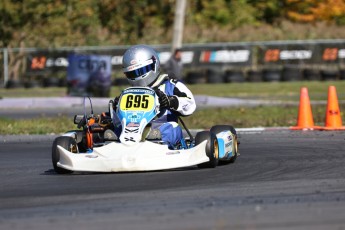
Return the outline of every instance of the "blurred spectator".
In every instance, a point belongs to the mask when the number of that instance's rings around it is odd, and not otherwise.
[[[166,72],[169,76],[171,78],[179,80],[182,80],[182,78],[183,64],[181,58],[182,54],[181,49],[175,49],[175,50],[169,60],[165,63],[164,68]]]

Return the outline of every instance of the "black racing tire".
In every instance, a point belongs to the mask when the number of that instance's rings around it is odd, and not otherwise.
[[[5,85],[6,90],[7,89],[18,88],[22,87],[22,83],[21,82],[16,80],[11,80],[11,79],[7,81]]]
[[[263,80],[263,74],[262,72],[257,70],[258,71],[253,70],[249,70],[247,73],[247,78],[249,82],[262,82]]]
[[[344,69],[340,69],[339,72],[339,80],[345,80],[345,70]]]
[[[58,87],[66,87],[67,85],[67,79],[65,78],[60,78],[58,83]]]
[[[303,80],[314,81],[320,81],[321,79],[321,75],[319,70],[315,69],[304,69],[303,72]]]
[[[207,79],[207,83],[215,84],[218,83],[223,83],[223,77],[224,79],[223,75],[225,75],[220,71],[212,69],[208,69],[206,73]]]
[[[321,73],[321,80],[324,81],[333,81],[338,80],[339,76],[339,72],[336,70],[322,70]]]
[[[59,145],[67,150],[71,152],[76,153],[78,152],[78,149],[77,144],[74,138],[66,136],[62,136],[58,137],[54,140],[52,148],[52,161],[55,172],[59,174],[69,174],[73,173],[73,171],[58,167],[57,164],[59,162],[60,158],[59,152],[57,148],[58,144]]]
[[[263,80],[266,82],[280,82],[281,80],[281,71],[279,70],[271,69],[267,69],[263,71]]]
[[[214,125],[210,130],[210,132],[214,133],[215,135],[223,131],[230,130],[230,131],[233,135],[233,147],[232,145],[233,150],[235,153],[233,157],[228,161],[226,162],[230,163],[234,163],[236,161],[238,154],[238,142],[236,129],[233,126],[229,125]]]
[[[186,77],[186,82],[189,84],[203,84],[207,82],[207,80],[205,74],[202,72],[189,72]]]
[[[73,133],[73,131],[76,135],[75,140],[77,143],[78,149],[78,153],[85,153],[87,150],[86,140],[86,136],[85,131],[78,129],[80,130],[70,130],[66,133]]]
[[[210,132],[214,133],[215,134],[219,133],[226,130],[230,130],[232,134],[233,133],[235,135],[237,135],[237,133],[234,127],[230,125],[216,125],[212,127],[211,126]]]
[[[39,87],[39,85],[38,81],[34,80],[30,80],[26,82],[24,82],[24,88],[35,88]]]
[[[46,77],[42,79],[42,86],[45,87],[58,87],[59,85],[59,79],[55,77]]]
[[[201,131],[203,132],[198,132],[195,138],[195,145],[198,145],[204,141],[207,140],[207,143],[205,149],[206,153],[209,158],[209,161],[198,165],[199,168],[215,168],[218,164],[219,153],[218,150],[218,143],[216,135],[208,131]]]
[[[225,72],[224,77],[224,81],[227,83],[240,83],[245,82],[245,77],[242,71],[230,70],[229,70]]]
[[[291,81],[299,81],[303,80],[303,76],[302,76],[300,68],[296,67],[287,66],[283,68],[282,73],[281,80],[286,82]]]

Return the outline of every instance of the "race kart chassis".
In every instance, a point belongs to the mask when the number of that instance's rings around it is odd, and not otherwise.
[[[216,167],[220,161],[233,163],[236,159],[238,154],[238,144],[236,131],[231,125],[215,125],[208,131],[198,132],[194,138],[181,119],[178,119],[190,137],[183,137],[178,145],[173,147],[162,141],[158,136],[150,135],[153,131],[150,124],[160,113],[158,97],[153,89],[145,87],[131,87],[123,90],[115,111],[112,100],[109,104],[109,116],[104,120],[101,115],[94,116],[90,97],[91,115],[75,115],[74,122],[80,130],[70,131],[55,139],[52,148],[52,161],[55,171],[60,174],[71,173],[75,171],[88,172],[113,172],[136,171],[150,171],[170,169],[193,166],[195,165],[201,168],[208,167]],[[119,137],[112,131],[117,124],[123,128]],[[84,111],[85,109],[85,98],[84,100]]]

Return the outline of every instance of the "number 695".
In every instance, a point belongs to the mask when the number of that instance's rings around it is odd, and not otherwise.
[[[136,108],[148,108],[149,100],[148,101],[149,95],[128,95],[127,97],[126,104],[126,108],[129,109],[133,107]]]

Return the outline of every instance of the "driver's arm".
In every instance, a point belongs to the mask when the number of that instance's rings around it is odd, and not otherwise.
[[[196,105],[194,97],[192,93],[187,87],[186,85],[181,82],[176,82],[175,87],[173,93],[174,94],[173,96],[177,98],[178,102],[178,106],[176,109],[172,109],[175,111],[179,113],[180,115],[185,116],[191,115],[195,110],[196,109]]]

